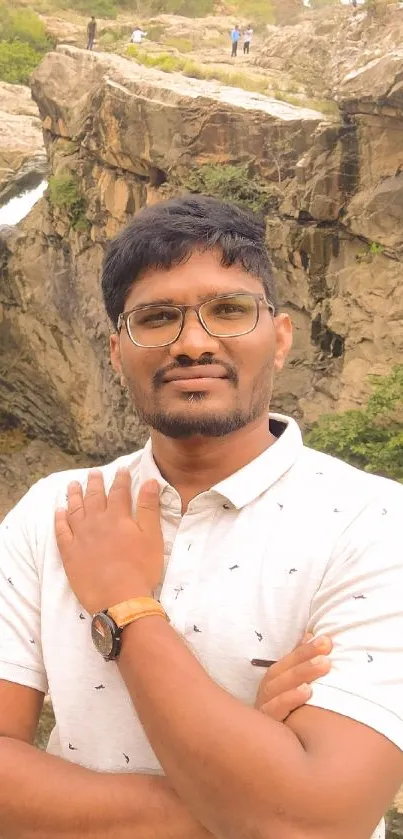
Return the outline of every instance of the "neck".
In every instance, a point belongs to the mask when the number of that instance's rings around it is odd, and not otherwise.
[[[182,500],[182,510],[185,511],[191,499],[233,474],[258,456],[276,441],[269,429],[267,412],[263,416],[243,428],[223,437],[196,437],[183,440],[169,438],[153,430],[151,434],[153,456],[161,474],[178,492]]]

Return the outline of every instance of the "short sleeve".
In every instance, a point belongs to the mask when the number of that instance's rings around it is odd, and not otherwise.
[[[42,657],[41,634],[41,593],[38,572],[35,561],[35,517],[41,513],[40,481],[25,495],[0,524],[0,678],[33,688],[45,693],[47,692],[47,681]]]
[[[370,502],[345,530],[336,545],[330,562],[321,584],[312,602],[308,630],[317,634],[328,634],[333,638],[332,666],[329,674],[314,684],[310,704],[350,717],[380,732],[403,750],[403,488],[392,485],[393,489],[380,500]]]

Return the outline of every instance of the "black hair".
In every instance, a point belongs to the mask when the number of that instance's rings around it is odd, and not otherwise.
[[[211,197],[193,194],[165,201],[140,210],[133,219],[109,244],[104,260],[102,276],[102,290],[106,311],[116,329],[119,314],[123,312],[126,299],[135,281],[149,269],[158,268],[169,270],[173,266],[185,262],[195,250],[221,250],[221,264],[226,267],[236,264],[241,265],[243,269],[261,280],[266,296],[277,310],[277,297],[275,283],[265,242],[265,225],[262,219],[250,211]]]

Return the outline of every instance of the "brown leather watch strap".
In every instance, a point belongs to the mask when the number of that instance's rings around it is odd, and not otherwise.
[[[133,622],[141,618],[149,616],[161,616],[168,620],[168,616],[160,603],[152,597],[137,597],[120,603],[108,608],[107,613],[114,621],[119,628],[123,628]]]

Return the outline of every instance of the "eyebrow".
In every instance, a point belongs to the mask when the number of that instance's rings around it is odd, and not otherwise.
[[[237,294],[253,294],[250,289],[242,288],[241,287],[225,292],[216,289],[212,289],[206,294],[196,296],[197,303],[202,303],[219,297]],[[172,298],[157,298],[152,300],[143,302],[136,305],[134,309],[142,308],[146,306],[157,305],[174,305],[178,306],[185,305],[180,303]]]

